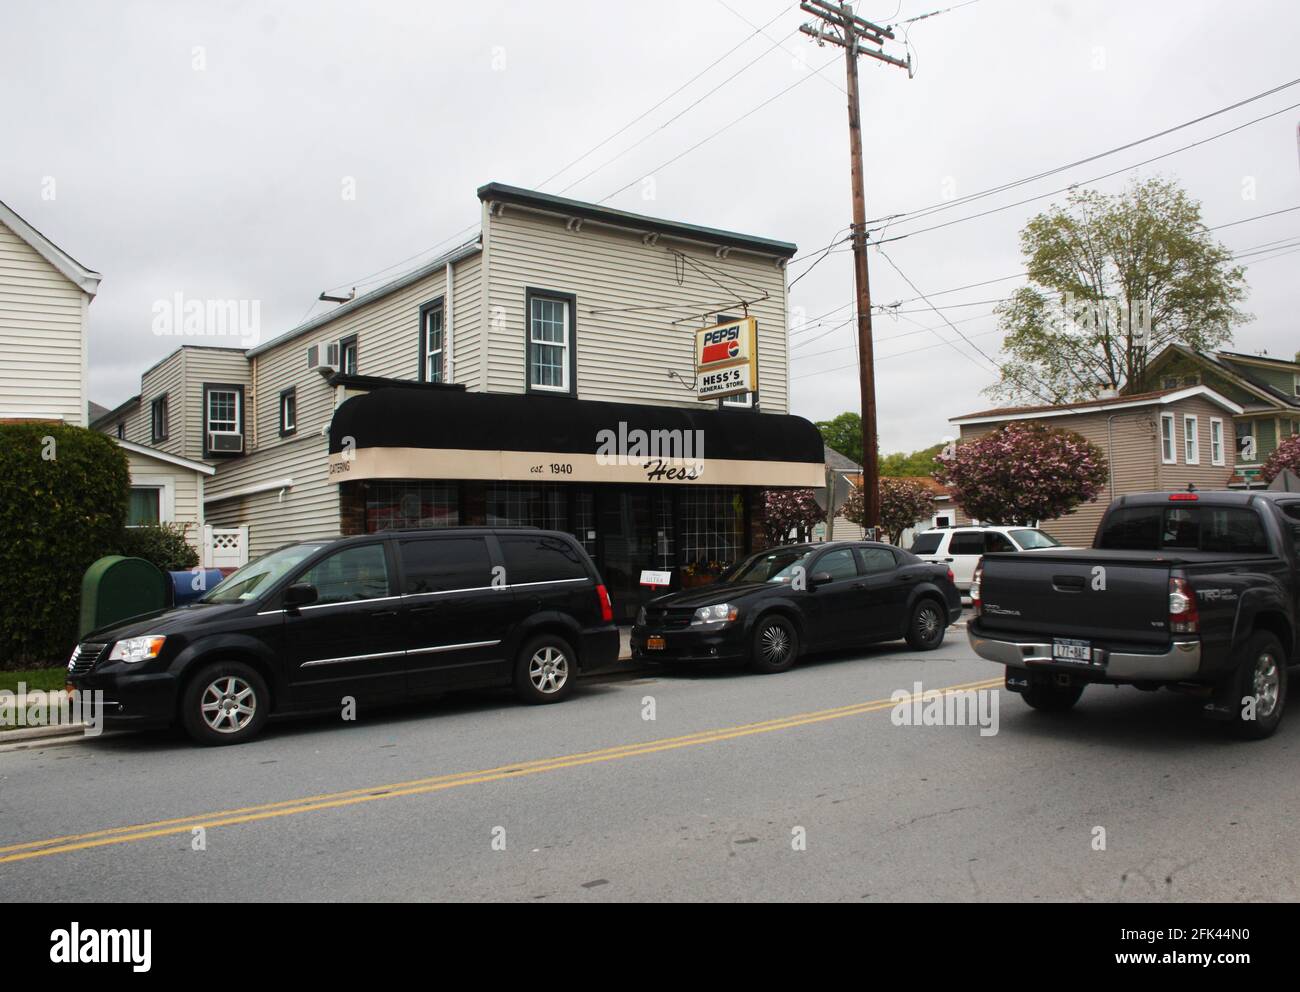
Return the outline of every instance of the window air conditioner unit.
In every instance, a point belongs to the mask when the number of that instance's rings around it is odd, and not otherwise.
[[[217,432],[209,431],[208,436],[208,451],[216,453],[241,453],[243,449],[243,434],[230,432]]]

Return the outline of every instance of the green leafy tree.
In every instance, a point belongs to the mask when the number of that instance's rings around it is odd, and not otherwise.
[[[879,462],[879,474],[883,477],[932,477],[937,467],[937,457],[946,445],[941,442],[930,447],[909,453],[900,452],[882,456]]]
[[[820,432],[826,445],[850,459],[856,464],[861,464],[863,452],[862,443],[862,424],[860,414],[852,412],[845,412],[828,421],[817,422],[816,426]]]
[[[987,391],[1000,398],[1029,403],[1076,401],[1095,398],[1106,388],[1141,387],[1147,361],[1172,342],[1207,351],[1229,341],[1233,326],[1251,318],[1236,308],[1247,292],[1242,267],[1233,264],[1231,252],[1213,238],[1201,219],[1201,206],[1172,181],[1157,178],[1133,183],[1113,197],[1091,190],[1072,191],[1065,203],[1033,218],[1020,233],[1029,282],[997,309],[1008,357],[1000,381]]]

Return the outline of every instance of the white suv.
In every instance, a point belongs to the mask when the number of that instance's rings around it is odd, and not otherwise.
[[[953,572],[955,585],[963,592],[968,592],[977,566],[983,554],[998,552],[1028,552],[1052,549],[1068,550],[1049,535],[1035,528],[1011,526],[967,526],[948,528],[938,528],[920,532],[913,541],[910,551],[927,562],[948,565]]]

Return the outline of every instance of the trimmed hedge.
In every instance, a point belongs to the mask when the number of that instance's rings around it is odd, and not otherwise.
[[[67,658],[76,642],[81,578],[90,564],[120,547],[129,498],[129,471],[126,455],[109,436],[80,427],[51,423],[0,423],[0,596],[0,667],[11,669],[57,663]]]
[[[162,571],[179,571],[191,569],[199,564],[200,559],[198,553],[186,540],[187,525],[167,523],[130,527],[125,530],[120,543],[120,555],[148,560]]]

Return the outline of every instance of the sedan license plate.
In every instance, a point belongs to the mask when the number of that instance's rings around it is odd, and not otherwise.
[[[1053,660],[1073,664],[1090,664],[1092,660],[1091,641],[1063,638],[1054,638],[1053,643]]]
[[[661,636],[648,636],[646,642],[646,650],[665,650],[665,639]]]

